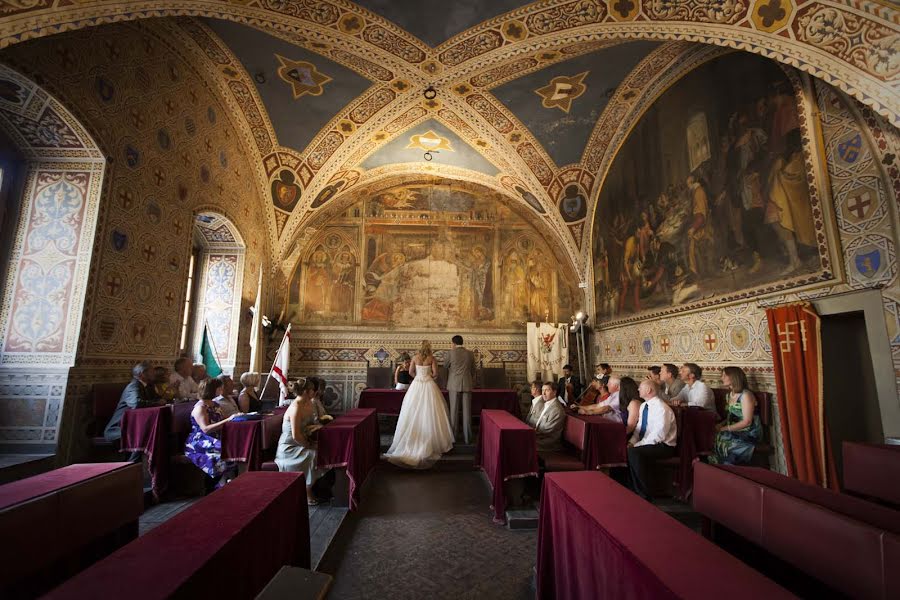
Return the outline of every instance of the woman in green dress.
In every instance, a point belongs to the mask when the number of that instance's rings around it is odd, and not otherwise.
[[[756,409],[756,400],[754,395],[747,387],[747,378],[743,370],[737,367],[725,367],[723,371],[722,382],[729,390],[725,420],[718,424],[713,454],[710,458],[711,463],[737,465],[750,463],[754,449],[761,436],[761,424]]]

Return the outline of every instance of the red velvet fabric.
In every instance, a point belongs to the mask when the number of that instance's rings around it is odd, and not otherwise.
[[[380,456],[380,438],[376,410],[372,408],[358,408],[339,416],[318,431],[317,464],[320,469],[345,467],[349,482],[349,505],[351,510],[357,509],[360,501],[360,490],[371,471],[375,468]]]
[[[172,425],[172,406],[165,406],[126,410],[123,414],[122,423],[121,452],[142,452],[147,456],[148,468],[151,475],[151,484],[154,496],[159,499],[168,487],[169,455],[169,436]]]
[[[262,429],[261,446],[263,451],[271,450],[275,450],[281,435],[283,416],[288,407],[279,407],[274,409],[271,416],[268,416],[261,421],[262,425]]]
[[[0,563],[0,598],[6,586],[46,570],[61,558],[77,555],[84,546],[130,523],[136,523],[143,509],[142,469],[140,465],[129,463],[97,463],[72,465],[33,477],[0,486],[0,535],[5,551],[4,558]]]
[[[675,483],[679,489],[679,496],[686,501],[690,499],[693,483],[693,462],[700,454],[709,454],[713,452],[716,432],[715,428],[718,417],[717,412],[694,407],[676,407],[676,419],[678,430],[678,454],[679,464],[675,477]]]
[[[483,409],[496,409],[505,410],[516,416],[521,416],[518,397],[514,390],[502,389],[473,389],[472,394],[472,416],[478,416]],[[406,390],[382,389],[369,388],[361,392],[358,407],[363,408],[376,408],[379,414],[399,416]],[[448,392],[444,390],[445,399],[448,398]]]
[[[723,466],[717,467],[808,502],[818,505],[845,516],[896,534],[900,534],[900,512],[853,496],[836,492],[764,469],[752,467]]]
[[[230,421],[223,426],[221,436],[222,460],[246,463],[249,471],[259,470],[261,465],[261,455],[262,421]]]
[[[792,598],[791,594],[677,521],[601,473],[583,471],[564,473],[550,473],[545,476],[542,494],[538,538],[537,575],[537,597],[556,600],[609,598],[624,599],[706,598],[757,599]]]
[[[143,600],[170,598],[253,598],[284,564],[310,568],[309,526],[304,477],[299,473],[277,473],[255,472],[245,474],[53,590],[45,598],[57,599],[116,598]]]
[[[844,442],[842,448],[844,489],[849,492],[871,497],[900,507],[900,445],[870,444]]]
[[[75,464],[38,475],[9,483],[0,486],[0,510],[4,510],[12,506],[38,497],[47,494],[57,492],[66,487],[82,483],[88,480],[128,466],[132,463],[126,462]]]
[[[507,502],[503,483],[510,479],[537,475],[538,467],[535,432],[531,427],[506,411],[485,409],[481,415],[481,430],[476,444],[475,457],[475,465],[483,469],[493,489],[492,507],[494,511],[494,521],[501,524],[505,522],[505,514]]]
[[[594,470],[601,467],[622,466],[627,464],[627,441],[625,426],[621,423],[613,421],[603,416],[591,415],[570,415],[569,418],[577,419],[585,422],[587,426],[584,451],[582,455],[586,470]]]

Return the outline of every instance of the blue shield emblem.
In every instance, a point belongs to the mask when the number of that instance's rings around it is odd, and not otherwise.
[[[642,347],[645,354],[650,354],[652,350],[652,342],[650,338],[645,338],[642,342]]]
[[[838,144],[838,155],[843,161],[849,164],[853,164],[858,160],[862,146],[862,141],[861,136],[858,132],[855,136]]]
[[[140,154],[137,149],[128,144],[125,149],[125,154],[126,164],[131,168],[137,167],[140,162]]]
[[[97,93],[101,100],[107,103],[111,101],[115,94],[114,88],[107,80],[100,76],[95,79],[95,85]]]
[[[128,244],[128,236],[126,233],[116,230],[112,230],[112,243],[115,250],[122,252],[127,246]]]
[[[873,278],[879,271],[881,264],[881,250],[875,249],[867,253],[858,253],[854,258],[855,266],[860,274],[868,278]]]

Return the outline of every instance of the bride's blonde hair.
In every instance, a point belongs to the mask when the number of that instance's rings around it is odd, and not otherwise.
[[[419,355],[423,360],[433,355],[431,344],[428,340],[423,340],[419,351]]]

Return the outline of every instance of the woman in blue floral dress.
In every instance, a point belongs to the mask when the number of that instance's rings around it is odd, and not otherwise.
[[[759,442],[762,431],[760,420],[756,410],[756,400],[754,395],[747,387],[747,379],[743,370],[737,367],[727,367],[723,369],[722,382],[729,390],[725,420],[717,425],[717,431],[714,448],[714,453],[710,458],[711,463],[737,465],[750,463],[755,446]]]
[[[192,428],[185,445],[185,456],[217,484],[217,488],[225,482],[219,481],[227,468],[226,462],[221,459],[221,430],[225,423],[233,419],[238,413],[224,418],[218,405],[214,400],[221,392],[223,388],[223,381],[218,378],[210,378],[200,383],[200,399],[195,405],[191,413],[191,422]]]

